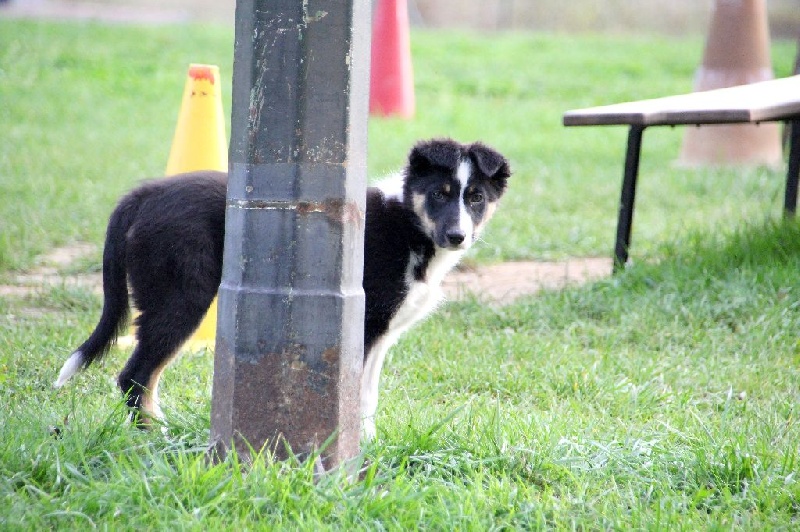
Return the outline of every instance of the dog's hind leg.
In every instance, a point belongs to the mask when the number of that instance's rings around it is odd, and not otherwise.
[[[136,409],[133,414],[134,418],[141,414],[138,420],[139,425],[147,425],[152,418],[159,419],[163,418],[158,399],[158,387],[160,378],[163,371],[175,357],[182,345],[199,325],[211,301],[210,296],[207,302],[188,299],[176,290],[158,301],[156,305],[141,310],[141,314],[136,319],[136,332],[137,344],[130,358],[118,378],[118,384],[123,394],[127,394],[127,405]]]

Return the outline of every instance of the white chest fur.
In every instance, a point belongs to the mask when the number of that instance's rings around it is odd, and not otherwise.
[[[463,251],[453,251],[437,249],[436,253],[430,260],[426,269],[424,279],[418,281],[414,277],[414,271],[421,259],[417,256],[412,254],[406,273],[406,281],[408,289],[406,297],[390,323],[386,334],[399,336],[415,323],[430,314],[442,300],[443,294],[441,286],[444,277],[455,265],[463,255]]]
[[[463,250],[448,250],[438,249],[426,267],[424,279],[415,280],[414,271],[421,259],[416,255],[411,255],[406,272],[407,294],[399,308],[389,324],[387,331],[376,340],[367,356],[362,377],[362,387],[361,408],[364,438],[371,439],[375,436],[375,427],[374,418],[377,407],[379,377],[386,354],[391,347],[405,331],[432,312],[441,301],[443,294],[441,285],[445,275],[451,270],[464,254]]]

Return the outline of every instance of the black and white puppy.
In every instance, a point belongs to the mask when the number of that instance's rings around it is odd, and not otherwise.
[[[135,318],[137,345],[117,381],[128,405],[148,416],[162,417],[158,402],[158,384],[162,372],[200,323],[220,284],[223,249],[227,175],[219,172],[198,172],[146,183],[123,197],[109,219],[103,256],[104,307],[98,325],[86,341],[76,349],[62,367],[55,386],[63,386],[71,376],[106,354],[129,319],[128,284],[139,315]],[[500,153],[480,143],[464,145],[445,138],[418,143],[411,151],[404,171],[368,190],[365,220],[365,258],[363,284],[366,306],[364,333],[365,358],[362,386],[361,411],[365,438],[374,437],[379,376],[387,351],[408,328],[432,312],[442,299],[441,281],[474,242],[494,212],[511,172],[507,161]]]

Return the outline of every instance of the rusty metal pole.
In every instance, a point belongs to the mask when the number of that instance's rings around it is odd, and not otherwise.
[[[306,456],[334,437],[321,455],[327,468],[358,454],[360,377],[363,360],[363,326],[364,298],[362,286],[369,62],[369,0],[237,0],[229,177],[222,281],[219,292],[218,327],[214,371],[211,422],[211,445],[222,457],[232,447],[247,460],[250,449],[274,451],[279,458],[287,457],[287,444],[296,455]]]

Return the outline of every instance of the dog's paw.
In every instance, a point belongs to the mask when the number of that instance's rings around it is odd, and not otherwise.
[[[375,439],[376,433],[376,427],[375,422],[373,417],[366,417],[362,419],[361,438],[363,442],[369,442]]]

